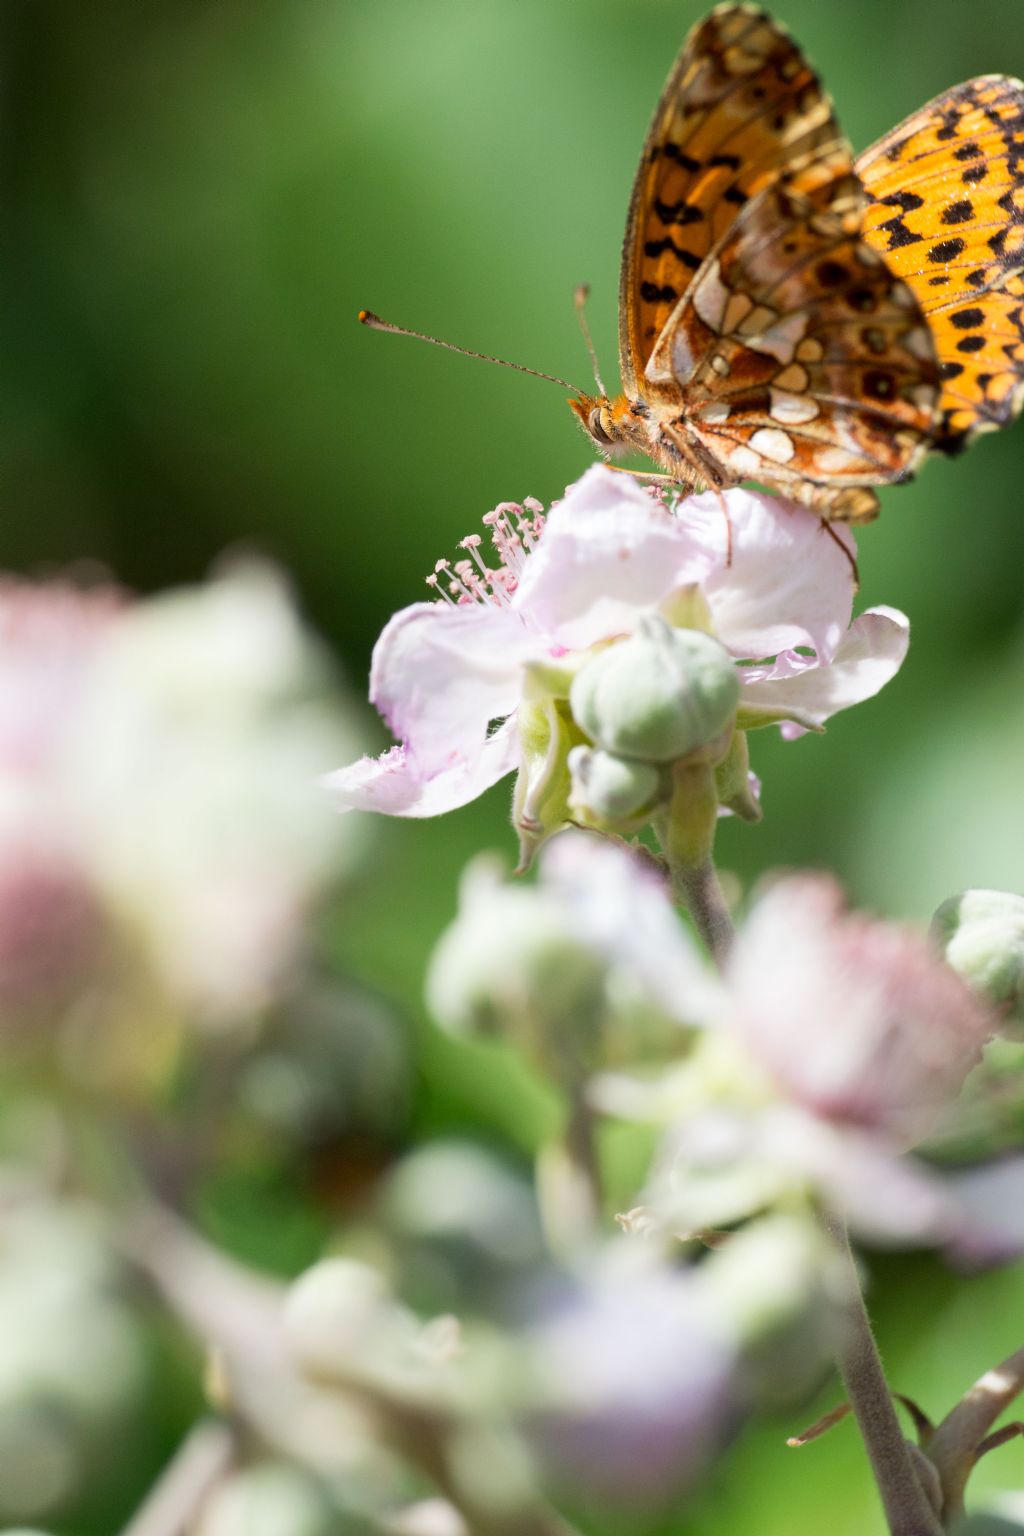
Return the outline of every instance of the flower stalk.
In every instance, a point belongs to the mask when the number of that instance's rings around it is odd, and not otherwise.
[[[915,1470],[911,1448],[901,1430],[863,1298],[860,1283],[845,1227],[831,1218],[825,1223],[848,1269],[848,1302],[836,1361],[862,1436],[883,1504],[890,1536],[942,1536],[943,1526]]]

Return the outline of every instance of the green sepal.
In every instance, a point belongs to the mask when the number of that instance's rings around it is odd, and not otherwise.
[[[716,789],[720,805],[747,822],[756,823],[762,819],[763,812],[760,804],[751,791],[749,776],[750,767],[749,748],[745,732],[737,729],[733,734],[727,753],[715,768]]]

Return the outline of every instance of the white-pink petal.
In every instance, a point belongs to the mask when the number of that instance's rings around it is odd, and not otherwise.
[[[482,603],[451,606],[443,602],[424,602],[404,608],[390,620],[374,649],[369,696],[424,779],[446,769],[459,757],[469,758],[483,749],[491,723],[509,715],[517,706],[521,691],[520,664],[529,642],[522,625],[508,609]]]
[[[677,587],[702,580],[712,564],[712,555],[687,538],[679,521],[628,477],[595,465],[567,493],[565,499],[550,510],[540,542],[526,564],[512,604],[531,629],[569,649],[582,649],[607,638],[631,632],[641,611],[655,607]]]
[[[862,613],[851,625],[829,665],[816,664],[815,659],[791,653],[780,655],[773,666],[744,669],[740,701],[753,709],[795,713],[820,726],[837,712],[874,696],[895,676],[905,657],[909,642],[909,620],[894,608],[880,607]],[[802,733],[802,727],[786,723],[782,733],[790,738]]]
[[[338,811],[363,810],[410,818],[426,818],[452,811],[471,802],[517,767],[519,759],[518,731],[512,718],[490,736],[469,756],[452,752],[447,763],[426,776],[406,746],[396,746],[377,758],[364,757],[352,765],[326,776],[322,782],[333,797]]]
[[[832,659],[849,625],[854,593],[854,541],[848,530],[835,525],[825,526],[820,518],[791,502],[740,489],[688,498],[677,511],[691,542],[712,560],[712,568],[702,584],[719,638],[738,657],[766,657],[797,646],[811,647],[821,659]]]

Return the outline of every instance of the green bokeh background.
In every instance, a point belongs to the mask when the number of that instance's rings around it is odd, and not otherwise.
[[[556,388],[357,327],[358,307],[573,378],[589,378],[570,298],[576,282],[590,281],[597,348],[613,372],[618,251],[630,182],[650,110],[680,41],[704,7],[691,0],[118,0],[4,0],[0,7],[0,477],[5,505],[0,560],[35,575],[99,560],[140,590],[200,577],[225,547],[258,546],[290,569],[304,605],[361,691],[375,634],[393,609],[423,595],[422,578],[498,499],[555,496],[592,458]],[[762,827],[723,826],[720,858],[745,883],[778,863],[829,865],[868,906],[923,919],[946,894],[971,883],[1024,887],[1024,425],[954,461],[930,464],[914,486],[883,493],[883,518],[860,537],[863,604],[894,603],[913,619],[911,659],[883,696],[795,745],[755,739],[767,815]],[[852,141],[861,148],[937,91],[976,72],[1024,72],[1022,0],[789,0],[779,10],[824,73]],[[511,848],[505,786],[442,822],[382,827],[369,873],[342,909],[330,942],[340,961],[418,1015],[424,960],[454,905],[457,871],[479,847]],[[929,1259],[874,1260],[882,1338],[898,1385],[935,1410],[1021,1339],[1024,1280],[1012,1272],[955,1284]],[[748,1434],[699,1512],[672,1531],[723,1536],[870,1536],[882,1529],[850,1427],[795,1456],[780,1447],[789,1424]],[[467,1127],[525,1149],[544,1116],[544,1101],[489,1055],[444,1044],[423,1028],[416,1134]],[[984,1467],[980,1482],[1021,1483],[1022,1453],[1011,1447]]]

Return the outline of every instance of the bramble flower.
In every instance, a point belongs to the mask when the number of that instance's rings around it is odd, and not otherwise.
[[[328,670],[320,651],[303,631],[282,581],[269,567],[239,567],[202,587],[136,601],[112,590],[7,581],[0,586],[0,1008],[8,1022],[58,1012],[67,998],[124,981],[129,971],[149,974],[165,997],[209,1019],[225,1019],[263,1003],[295,954],[308,905],[343,863],[354,841],[323,816],[308,785],[352,736],[328,692]]]
[[[718,1016],[719,1031],[709,1050],[709,1072],[721,1083],[731,1061],[737,1076],[730,1092],[708,1096],[672,1128],[655,1201],[663,1200],[673,1222],[697,1226],[739,1219],[775,1202],[802,1183],[864,1235],[880,1240],[961,1242],[983,1252],[987,1240],[952,1184],[906,1153],[931,1133],[950,1110],[992,1031],[993,1016],[933,951],[922,933],[846,911],[839,888],[827,877],[802,875],[776,881],[755,903],[727,964]],[[992,1229],[992,1252],[999,1249],[997,1229]]]
[[[507,774],[518,769],[515,820],[527,848],[570,819],[588,819],[588,785],[596,797],[589,819],[600,824],[606,808],[638,824],[670,797],[672,762],[701,757],[718,771],[718,799],[743,816],[759,815],[746,778],[742,733],[754,726],[785,722],[792,732],[820,728],[832,713],[872,696],[896,673],[907,648],[908,621],[892,609],[871,609],[850,624],[855,586],[852,536],[792,504],[741,489],[686,498],[670,509],[624,477],[595,465],[544,516],[539,503],[504,504],[484,518],[498,562],[488,567],[479,534],[463,540],[464,560],[440,563],[431,581],[440,599],[415,604],[391,618],[374,651],[369,695],[400,743],[377,759],[364,758],[326,780],[340,810],[363,809],[403,816],[430,816],[463,806]],[[645,641],[624,670],[614,655],[636,635]]]
[[[879,1240],[955,1242],[977,1254],[1001,1251],[983,1189],[966,1190],[908,1154],[949,1112],[995,1024],[990,1012],[917,932],[846,911],[834,882],[808,874],[780,879],[756,900],[721,978],[702,962],[659,877],[647,861],[606,839],[567,831],[543,849],[536,885],[508,885],[474,872],[472,895],[435,953],[427,994],[438,1017],[452,1029],[500,1026],[526,1035],[533,1055],[563,1052],[573,1040],[579,1059],[604,1068],[587,1090],[594,1106],[611,1114],[665,1124],[664,1154],[645,1198],[672,1231],[727,1225],[804,1196],[839,1210],[860,1233]],[[680,1060],[656,1079],[644,1074],[653,1038]],[[637,1000],[662,1021],[662,1037],[637,1029]],[[666,1028],[697,1027],[674,1047],[663,1039]]]
[[[752,1056],[788,1097],[825,1119],[879,1131],[908,1146],[921,1142],[959,1091],[993,1030],[994,1018],[958,976],[938,959],[922,932],[848,911],[837,883],[822,875],[795,875],[772,884],[754,905],[728,967],[732,1027]]]
[[[664,876],[614,841],[581,831],[555,836],[540,852],[536,885],[507,881],[500,861],[482,855],[469,865],[462,879],[458,915],[437,943],[426,979],[426,997],[432,1013],[450,1032],[515,1037],[530,1055],[547,1063],[570,1054],[591,1065],[630,1062],[643,1055],[663,1055],[679,1046],[679,1027],[710,1014],[717,993],[711,977],[668,900]]]
[[[108,901],[141,936],[160,974],[189,1006],[215,1020],[262,1005],[277,985],[296,952],[312,901],[353,857],[353,839],[334,837],[308,788],[323,763],[352,737],[324,654],[301,624],[284,580],[272,567],[251,561],[199,587],[161,594],[128,607],[91,672],[70,768],[82,839],[91,871]]]

